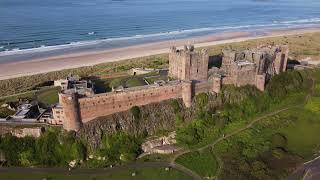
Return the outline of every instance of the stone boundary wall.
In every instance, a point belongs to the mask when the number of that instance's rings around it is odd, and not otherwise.
[[[96,95],[91,97],[79,98],[80,115],[83,123],[85,123],[98,117],[109,115],[114,113],[128,110],[134,106],[140,106],[152,103],[163,101],[163,100],[181,98],[182,96],[182,87],[180,82],[172,82],[162,86],[154,85],[145,86],[136,88],[132,88],[125,90],[121,92],[115,92]]]

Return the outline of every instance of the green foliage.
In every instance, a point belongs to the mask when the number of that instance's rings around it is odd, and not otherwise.
[[[176,100],[172,100],[171,103],[171,105],[173,109],[175,114],[179,113],[181,111],[181,107],[178,101]]]
[[[180,113],[179,113],[175,115],[175,127],[182,127],[184,122],[182,117]]]
[[[53,166],[66,166],[69,161],[74,160],[85,160],[87,152],[85,145],[78,140],[76,140],[74,136],[70,136],[63,138],[59,140],[59,132],[54,130],[49,130],[43,135],[37,139],[30,137],[18,138],[11,135],[7,135],[1,138],[0,149],[4,154],[6,159],[9,166],[32,166],[36,165]]]
[[[110,88],[111,87],[116,88],[120,86],[121,84],[122,79],[118,78],[114,79],[109,83]]]
[[[108,158],[109,163],[119,162],[120,160],[123,161],[130,161],[134,160],[141,151],[140,149],[141,139],[141,138],[128,135],[128,134],[121,132],[117,132],[119,133],[109,135],[105,135],[103,136],[101,146],[99,152],[100,155],[106,157],[107,160]]]
[[[181,156],[177,158],[176,162],[195,172],[201,176],[204,177],[211,177],[215,176],[218,168],[218,163],[214,154],[210,149],[206,149],[206,150],[199,152],[197,151],[188,153]]]
[[[198,94],[195,98],[196,98],[196,103],[197,107],[202,108],[204,108],[208,103],[208,94],[204,93],[202,93]]]
[[[285,137],[286,136],[280,133],[274,133],[276,134],[272,135],[272,146],[275,148],[286,148],[287,144],[287,138]]]
[[[133,106],[130,110],[130,111],[136,120],[139,120],[141,118],[141,114],[140,109],[138,106]]]
[[[34,158],[35,158],[34,154],[35,150],[35,139],[30,137],[23,138],[19,138],[12,136],[8,134],[1,138],[0,150],[4,153],[8,165],[11,166],[29,165],[29,163],[33,162]]]
[[[270,82],[268,84],[266,89],[268,94],[272,97],[277,100],[282,100],[280,99],[284,97],[291,93],[295,93],[300,91],[304,89],[304,81],[308,80],[304,78],[300,71],[287,71],[287,72],[279,74],[272,78]]]
[[[320,97],[311,97],[308,101],[306,105],[305,104],[305,108],[311,111],[312,112],[319,113],[320,111]]]
[[[9,116],[14,114],[16,112],[11,110],[10,109],[4,108],[2,108],[0,107],[0,118],[5,118]]]

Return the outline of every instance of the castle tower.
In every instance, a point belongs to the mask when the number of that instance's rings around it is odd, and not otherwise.
[[[278,48],[275,53],[274,67],[275,67],[276,74],[278,74],[282,72],[285,72],[287,67],[287,63],[289,51],[288,46],[282,46]]]
[[[222,83],[222,79],[221,75],[217,75],[213,77],[212,80],[212,84],[213,82],[212,87],[212,92],[219,93],[221,90]]]
[[[222,52],[223,56],[221,68],[226,74],[224,75],[228,76],[232,76],[233,74],[233,69],[232,64],[234,63],[236,56],[236,52],[231,50],[223,50]]]
[[[183,81],[182,84],[182,98],[184,103],[187,108],[191,107],[192,105],[192,81]]]
[[[61,93],[59,95],[59,101],[63,108],[64,117],[63,124],[63,128],[68,131],[78,131],[80,128],[82,124],[80,115],[80,111],[78,97],[78,93],[74,92],[73,92],[69,94],[65,94]]]
[[[195,80],[200,81],[207,80],[208,78],[208,68],[209,56],[207,50],[204,49],[200,51],[196,51],[193,45],[188,45],[190,46],[184,46],[184,49],[180,50],[177,50],[175,46],[170,48],[169,59],[169,76],[176,79],[183,80]]]

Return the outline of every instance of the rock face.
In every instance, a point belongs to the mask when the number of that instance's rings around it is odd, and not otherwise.
[[[180,111],[179,113],[181,114],[185,123],[190,122],[193,118],[196,107],[195,102],[191,103],[194,105],[190,108],[186,108],[183,103],[181,98],[176,100],[169,100],[163,101],[159,103],[150,104],[143,106],[139,107],[140,112],[140,116],[138,119],[129,111],[122,112],[107,116],[98,118],[94,120],[87,123],[83,124],[83,126],[77,134],[82,137],[83,137],[89,142],[92,149],[96,149],[100,143],[102,138],[104,134],[110,134],[114,133],[118,131],[123,131],[130,134],[146,134],[150,136],[154,135],[157,131],[162,130],[172,131],[175,130],[175,124],[176,114],[174,111],[173,102],[175,101],[179,105]],[[209,94],[209,102],[207,108],[209,109],[213,109],[221,104],[221,100],[217,96],[213,94]]]
[[[176,133],[174,131],[167,136],[163,136],[158,138],[148,140],[142,144],[142,150],[147,154],[157,153],[162,154],[170,154],[175,152],[179,149],[175,146],[176,142],[176,138],[175,140]]]
[[[139,134],[143,133],[149,135],[153,135],[159,130],[174,130],[175,126],[175,114],[171,104],[173,100],[169,100],[158,103],[151,104],[139,107],[140,111],[140,116],[138,119],[129,111],[122,112],[107,116],[98,118],[83,125],[83,126],[78,133],[81,136],[86,138],[91,143],[91,147],[95,149],[100,142],[103,135],[108,134],[114,133],[118,131],[122,131],[126,132],[130,134]],[[183,112],[184,111],[183,104],[181,100],[177,100],[177,101]]]
[[[42,131],[41,127],[36,127],[34,128],[28,128],[16,129],[12,131],[12,135],[16,136],[16,137],[20,138],[24,137],[29,136],[37,138],[41,136],[42,132]]]
[[[19,138],[20,138],[24,137],[29,136],[37,138],[41,136],[41,134],[45,131],[45,127],[40,127],[42,126],[36,127],[22,127],[8,126],[2,125],[4,126],[0,126],[0,136],[2,136],[6,134],[10,134]]]

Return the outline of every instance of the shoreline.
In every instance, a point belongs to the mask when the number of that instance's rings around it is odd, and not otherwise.
[[[8,79],[38,74],[62,70],[96,65],[104,63],[113,62],[154,55],[168,53],[170,45],[180,47],[186,44],[194,44],[196,48],[212,46],[222,44],[247,41],[248,40],[276,37],[293,35],[309,33],[320,32],[320,28],[306,28],[304,29],[271,30],[264,32],[235,32],[221,33],[197,37],[175,40],[164,41],[153,43],[148,43],[144,44],[98,51],[86,52],[55,56],[46,58],[27,60],[12,62],[4,62],[0,64],[0,80]]]

